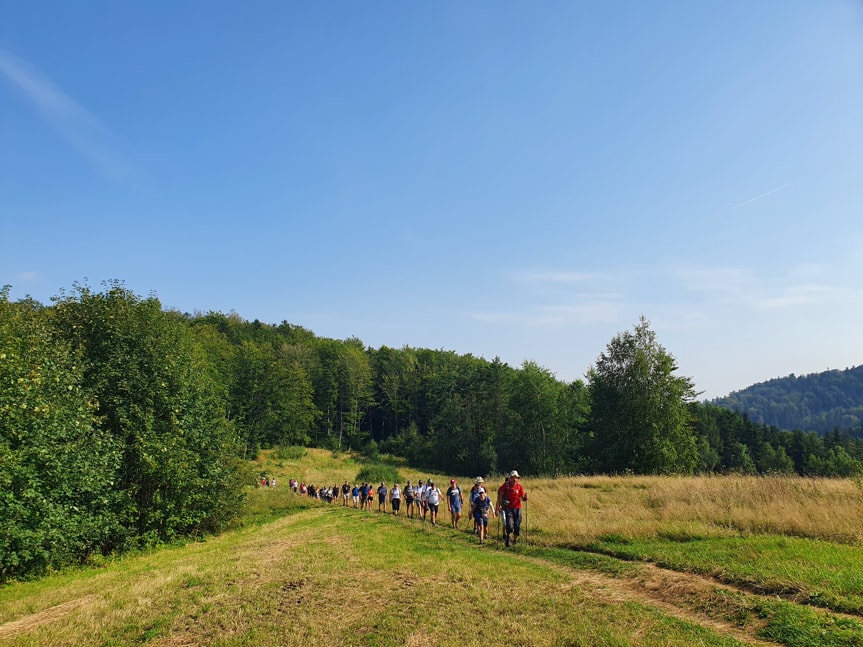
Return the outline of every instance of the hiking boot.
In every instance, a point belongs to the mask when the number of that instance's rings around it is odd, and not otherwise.
[[[510,546],[510,538],[508,534],[506,534],[505,537],[505,546],[508,547]]]

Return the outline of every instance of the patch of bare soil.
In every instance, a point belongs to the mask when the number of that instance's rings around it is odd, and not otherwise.
[[[54,621],[63,617],[76,608],[96,600],[97,596],[89,595],[57,605],[19,619],[0,625],[0,639],[9,638],[31,631],[40,626]]]

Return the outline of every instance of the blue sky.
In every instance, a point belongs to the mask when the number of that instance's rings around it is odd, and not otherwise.
[[[857,1],[587,2],[81,2],[0,0],[0,284],[12,284],[12,298],[30,295],[44,303],[74,282],[119,279],[139,295],[156,294],[167,309],[237,312],[245,319],[298,324],[328,338],[358,337],[370,346],[441,348],[519,364],[532,359],[564,380],[581,379],[613,337],[646,316],[661,342],[707,399],[771,378],[863,364],[863,4]]]

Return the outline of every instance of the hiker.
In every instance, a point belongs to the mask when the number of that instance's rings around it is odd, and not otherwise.
[[[458,522],[460,518],[463,504],[463,496],[460,488],[456,483],[456,479],[451,479],[446,494],[448,506],[448,509],[451,515],[451,524],[453,529],[458,529]]]
[[[479,494],[479,490],[483,488],[484,478],[480,476],[476,477],[475,481],[469,493],[469,514],[472,519],[474,519],[474,534],[478,534],[478,525],[477,525],[474,513],[474,505]]]
[[[404,493],[406,509],[406,513],[412,520],[414,511],[414,504],[415,492],[414,488],[411,483],[411,480],[407,480],[406,487],[405,485]]]
[[[388,490],[385,483],[381,482],[381,483],[377,490],[378,500],[378,512],[386,512],[386,506]]]
[[[425,501],[426,491],[426,487],[423,480],[419,480],[416,490],[416,502],[418,509],[418,513],[420,517],[421,515],[423,521],[425,521],[426,512]]]
[[[390,492],[390,501],[392,512],[394,516],[398,516],[400,507],[401,497],[402,493],[398,484],[395,482]]]
[[[436,487],[432,481],[429,481],[427,489],[426,499],[432,525],[432,526],[436,526],[439,506],[442,495],[440,489]]]
[[[520,477],[517,471],[513,470],[509,474],[507,479],[499,490],[500,498],[498,504],[498,509],[504,512],[505,543],[507,547],[518,542],[520,535],[522,503],[527,501],[528,497],[522,485],[517,481]]]
[[[475,501],[473,507],[475,521],[478,529],[479,541],[481,545],[487,537],[488,531],[489,516],[497,516],[493,505],[487,494],[485,488],[480,487]]]
[[[351,491],[354,510],[359,508],[360,490],[358,485],[354,484],[354,485]]]
[[[369,496],[370,486],[364,481],[360,488],[360,509],[366,510],[367,502]]]
[[[343,507],[347,507],[349,498],[351,494],[352,489],[347,479],[341,487],[342,496],[343,500]]]

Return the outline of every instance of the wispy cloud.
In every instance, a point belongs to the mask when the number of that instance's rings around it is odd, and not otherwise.
[[[723,267],[706,267],[682,266],[673,270],[673,274],[683,285],[688,291],[700,293],[725,294],[733,294],[750,291],[757,286],[757,279],[751,270],[745,268]]]
[[[791,186],[793,183],[788,183],[783,185],[744,201],[738,204],[733,207],[735,209],[742,207],[756,201],[766,197],[772,194]]]
[[[676,277],[688,291],[702,294],[708,300],[720,305],[733,304],[737,307],[746,307],[756,310],[773,310],[828,303],[841,303],[843,299],[853,298],[848,289],[837,284],[833,285],[823,282],[830,277],[829,268],[817,263],[803,263],[788,269],[784,275],[778,276],[759,275],[752,269],[719,267],[692,267],[678,268],[675,272]]]
[[[840,288],[814,284],[789,286],[781,290],[779,294],[758,299],[754,302],[756,307],[763,310],[771,310],[789,308],[834,302],[841,302],[847,292]]]
[[[578,304],[564,305],[542,306],[531,308],[521,312],[476,312],[469,315],[472,319],[486,323],[501,324],[530,328],[548,328],[572,325],[588,325],[600,323],[614,323],[620,319],[621,305],[613,300],[597,300]]]
[[[96,117],[66,94],[49,79],[21,60],[4,50],[0,49],[0,77],[4,77],[24,95],[48,124],[52,128],[65,139],[104,176],[113,181],[121,181],[127,179],[130,171],[128,164],[111,150],[107,143],[112,136]]]

